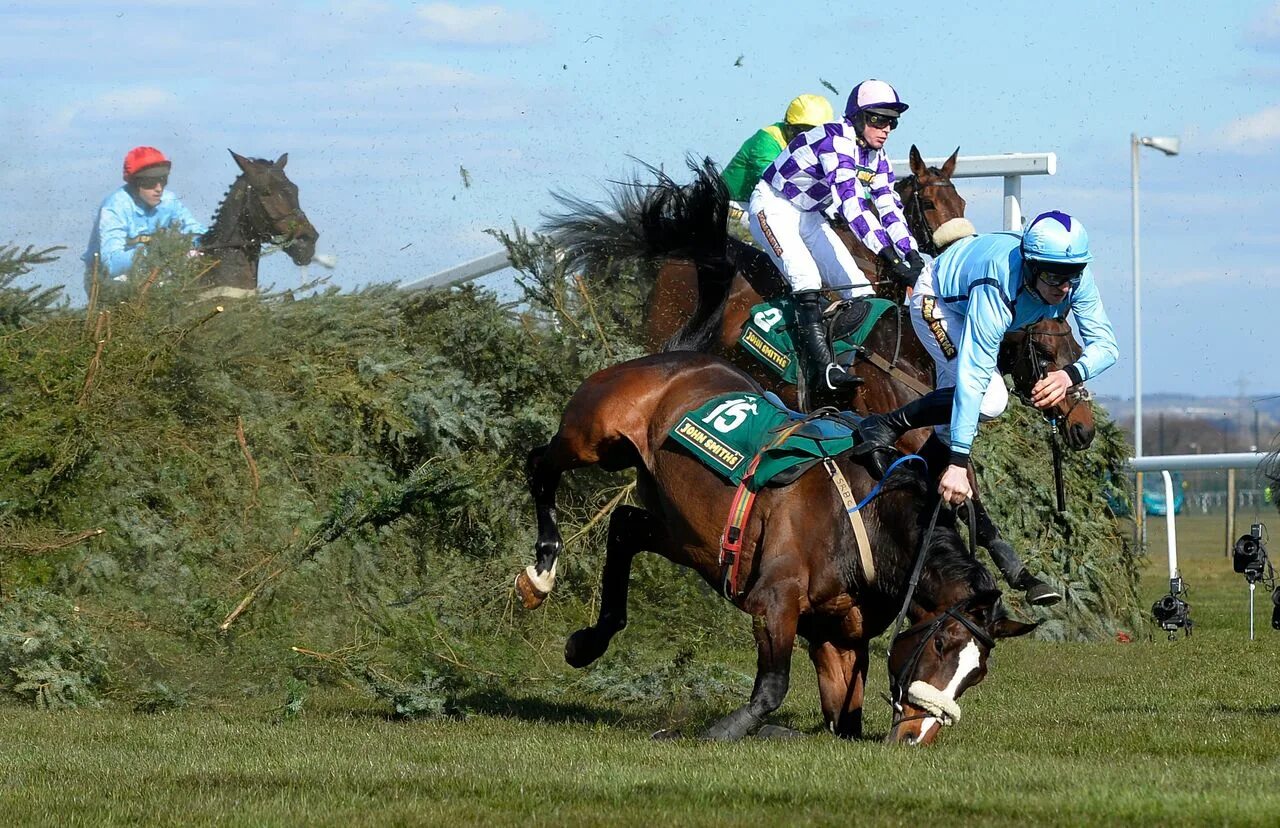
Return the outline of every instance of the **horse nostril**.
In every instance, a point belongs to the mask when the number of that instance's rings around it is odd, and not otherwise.
[[[1094,435],[1093,429],[1083,424],[1078,423],[1071,425],[1070,430],[1072,441],[1077,447],[1082,448],[1087,447],[1091,442]]]

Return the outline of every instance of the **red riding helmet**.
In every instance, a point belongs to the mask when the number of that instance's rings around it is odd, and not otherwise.
[[[145,146],[139,146],[130,150],[125,156],[123,166],[123,177],[127,181],[146,170],[159,176],[168,174],[171,164],[161,151],[153,147]]]

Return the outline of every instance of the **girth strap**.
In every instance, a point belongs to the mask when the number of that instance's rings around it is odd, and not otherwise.
[[[875,581],[875,570],[870,542],[860,510],[860,506],[857,502],[845,477],[832,458],[828,456],[823,458],[823,464],[833,483],[845,507],[847,516],[854,533],[865,582],[869,585]]]

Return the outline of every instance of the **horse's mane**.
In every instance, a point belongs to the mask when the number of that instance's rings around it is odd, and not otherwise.
[[[245,172],[240,172],[229,186],[216,207],[209,225],[209,230],[205,237],[206,239],[220,238],[222,228],[220,223],[224,218],[224,213],[234,210],[238,212],[231,217],[234,221],[239,219],[238,211],[243,209],[245,191],[242,185],[246,180]],[[253,164],[272,166],[272,162],[268,159],[256,158],[248,158]]]
[[[921,577],[920,587],[922,596],[937,594],[946,585],[958,582],[967,584],[974,594],[998,589],[991,572],[969,551],[957,528],[953,512],[943,509],[938,517]],[[884,574],[905,585],[912,570],[937,499],[922,473],[912,465],[904,464],[884,480],[881,498],[896,496],[915,506],[915,525],[908,535],[911,541],[910,555]],[[910,514],[902,508],[892,510],[899,515]]]

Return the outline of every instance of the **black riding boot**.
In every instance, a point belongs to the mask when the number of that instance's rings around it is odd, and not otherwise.
[[[870,460],[873,470],[882,475],[891,460],[886,460],[896,452],[895,444],[904,433],[915,428],[949,424],[954,393],[954,386],[935,390],[891,412],[883,414],[872,414],[863,419],[859,427],[859,443],[853,454],[866,456]],[[926,458],[933,473],[933,458]]]
[[[1011,545],[1003,539],[984,508],[975,509],[977,523],[975,530],[977,544],[986,549],[1007,583],[1015,589],[1023,591],[1028,603],[1038,606],[1048,606],[1058,603],[1063,598],[1058,591],[1040,579],[1032,575]],[[950,448],[934,432],[918,452],[928,463],[931,479],[936,480],[950,462]]]
[[[984,545],[1006,581],[1013,588],[1024,592],[1028,603],[1038,606],[1049,606],[1062,601],[1062,595],[1054,588],[1030,573],[1016,552],[1009,543],[998,535]]]
[[[793,294],[796,322],[795,345],[807,387],[811,391],[819,389],[834,391],[852,390],[863,380],[835,363],[833,352],[822,317],[822,297],[820,291],[801,291]]]

